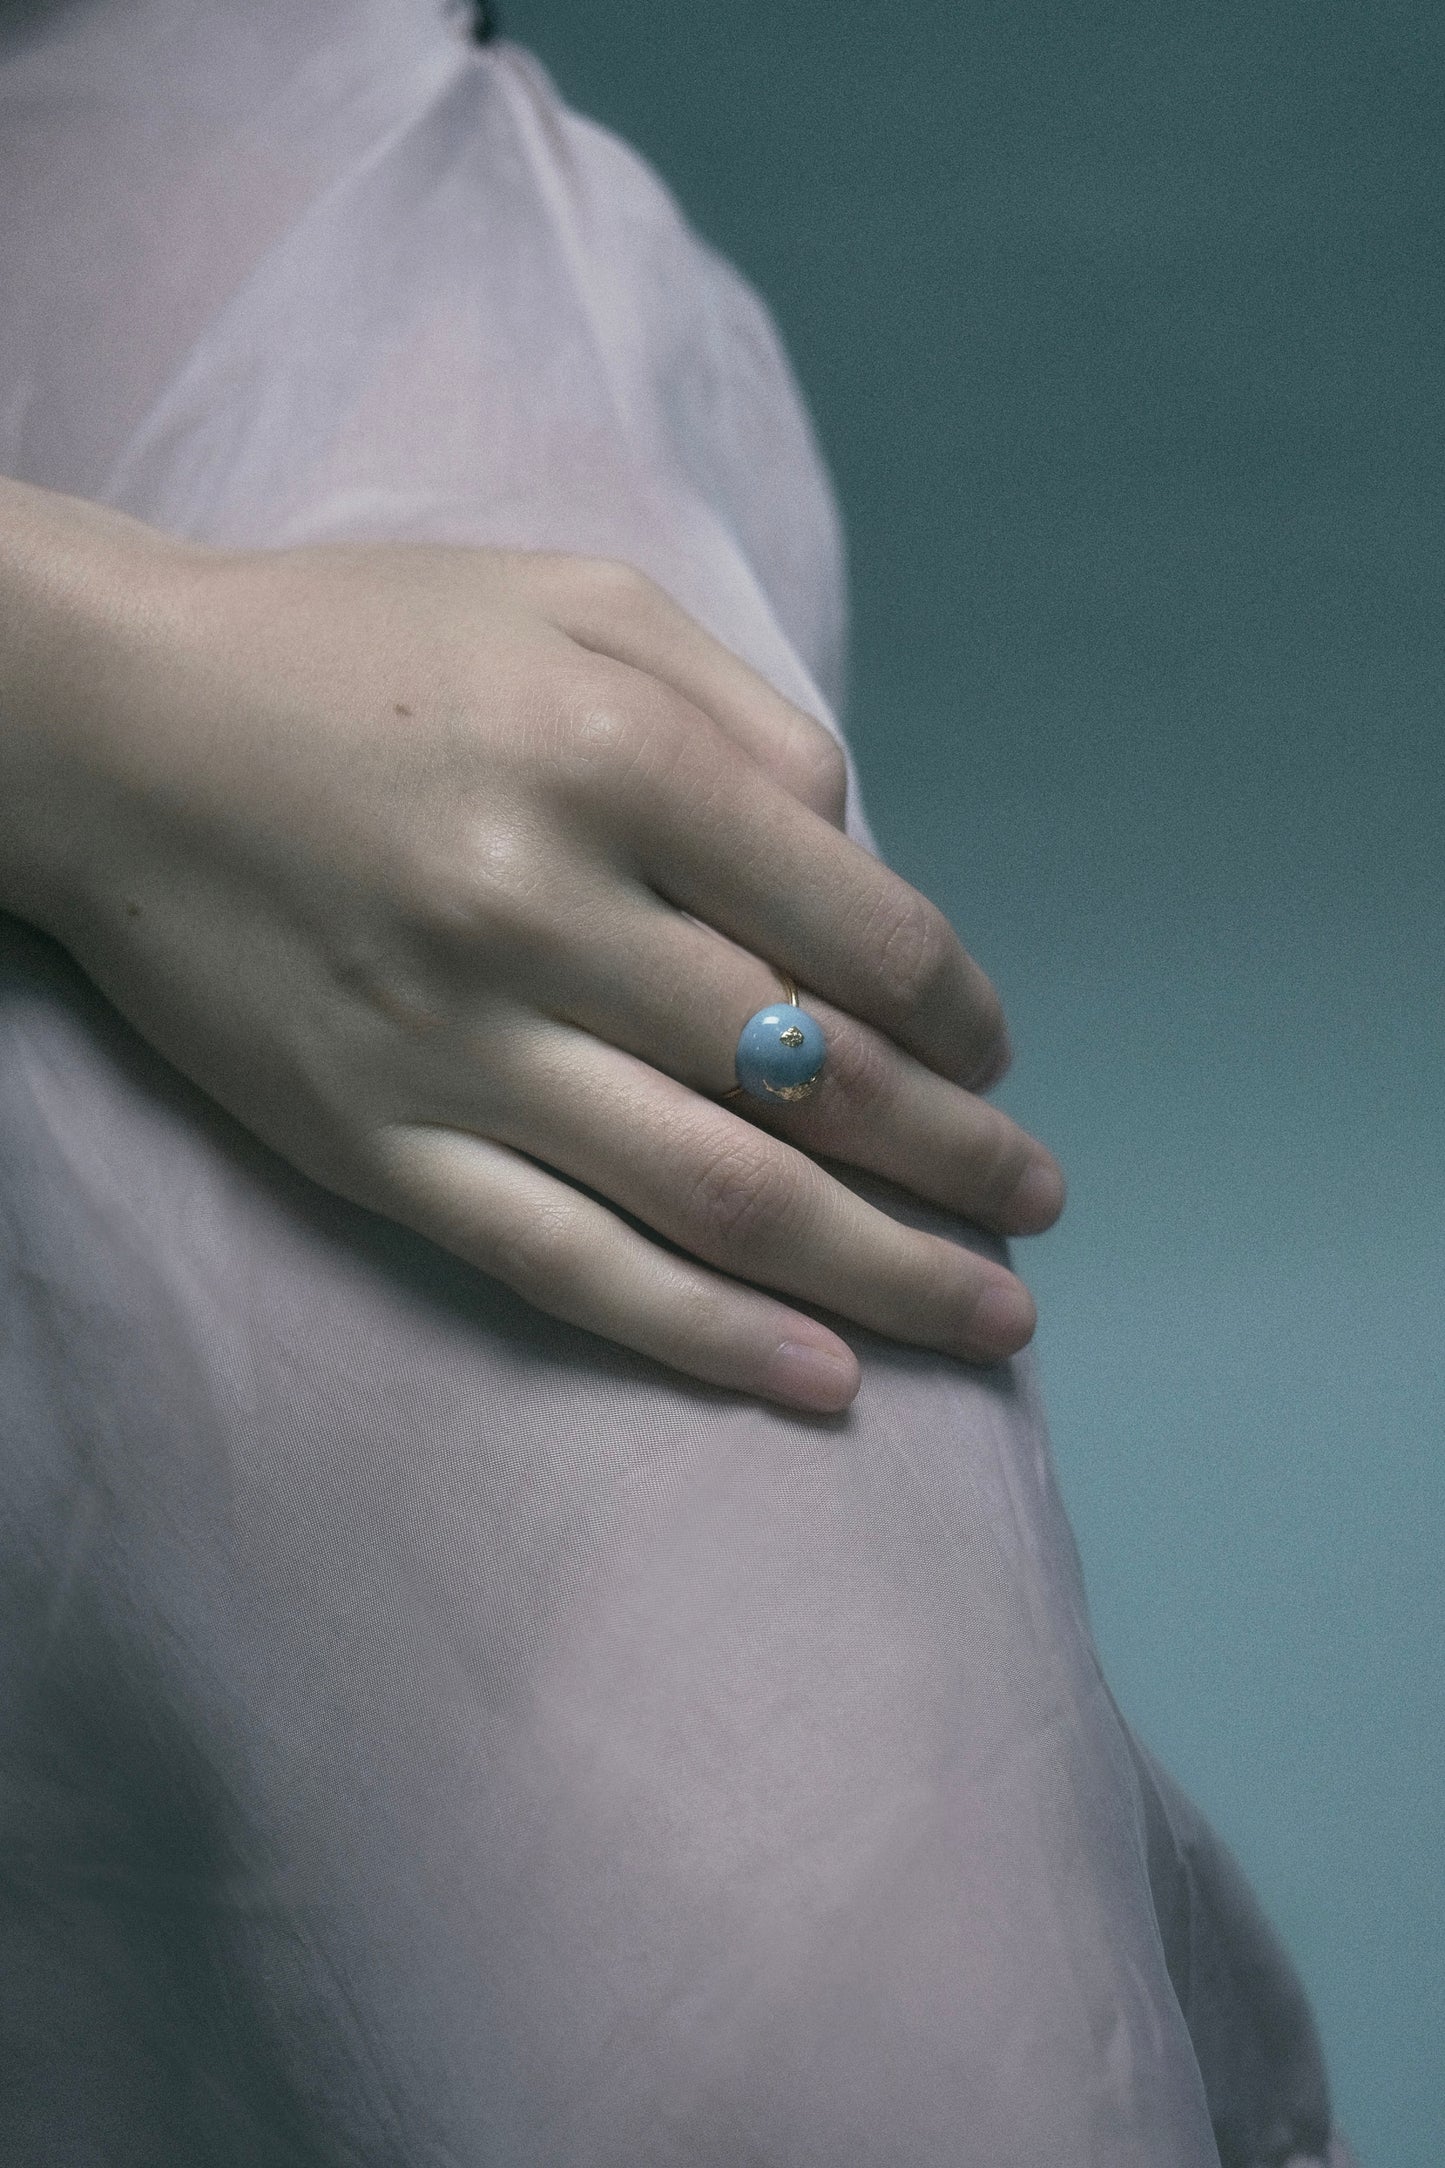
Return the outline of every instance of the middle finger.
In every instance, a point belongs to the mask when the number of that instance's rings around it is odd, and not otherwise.
[[[635,871],[657,892],[908,1048],[926,1065],[965,1087],[997,1073],[1007,1038],[999,996],[938,908],[877,858],[799,801],[738,750],[704,712],[618,664],[625,677],[615,711],[590,710],[575,741],[577,773],[586,782],[578,810],[601,816],[611,837],[622,837]]]

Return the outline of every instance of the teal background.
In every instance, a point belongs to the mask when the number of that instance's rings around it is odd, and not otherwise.
[[[1445,1321],[1445,825],[1442,388],[1445,383],[1445,10],[1417,5],[1035,5],[509,0],[503,28],[539,53],[568,97],[645,151],[698,225],[765,293],[784,332],[839,487],[851,543],[855,633],[849,724],[873,821],[892,864],[941,902],[1006,999],[1018,1057],[997,1098],[1060,1153],[1073,1185],[1064,1221],[1014,1256],[1035,1291],[1058,1463],[1085,1560],[1099,1643],[1121,1703],[1234,1845],[1297,1956],[1324,2028],[1342,2121],[1368,2168],[1431,2168],[1445,2159],[1445,1602]]]

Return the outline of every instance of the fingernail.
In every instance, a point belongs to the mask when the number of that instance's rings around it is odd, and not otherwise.
[[[1010,1222],[1022,1232],[1039,1231],[1054,1224],[1062,1209],[1065,1187],[1061,1170],[1050,1160],[1031,1163],[1011,1197],[1009,1208]]]
[[[852,1353],[836,1353],[826,1346],[787,1340],[778,1346],[769,1365],[765,1389],[778,1398],[817,1411],[837,1412],[853,1401],[860,1382],[859,1365]]]
[[[1031,1296],[1021,1283],[1001,1281],[989,1284],[977,1301],[971,1321],[971,1337],[985,1355],[997,1358],[1017,1352],[1031,1337],[1037,1321],[1037,1312]]]

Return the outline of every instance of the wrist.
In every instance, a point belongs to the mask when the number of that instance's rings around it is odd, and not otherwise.
[[[119,765],[117,739],[143,707],[135,691],[159,665],[168,641],[170,576],[195,550],[123,514],[76,498],[0,480],[0,906],[62,938],[104,830],[104,780]]]

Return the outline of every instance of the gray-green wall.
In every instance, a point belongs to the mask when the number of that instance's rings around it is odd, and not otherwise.
[[[786,336],[840,488],[853,554],[855,642],[850,724],[874,821],[892,863],[941,902],[1007,999],[1019,1054],[999,1099],[1057,1149],[1073,1180],[1065,1221],[1016,1257],[1041,1302],[1039,1349],[1105,1661],[1124,1706],[1232,1840],[1297,1954],[1323,2021],[1343,2117],[1368,2168],[1431,2168],[1445,2157],[1445,1613],[1441,1590],[1445,1489],[1445,534],[1441,404],[1445,381],[1445,9],[1415,4],[1092,5],[792,0],[503,0],[504,28],[539,52],[572,102],[614,126],[657,164],[699,227],[763,289]]]

